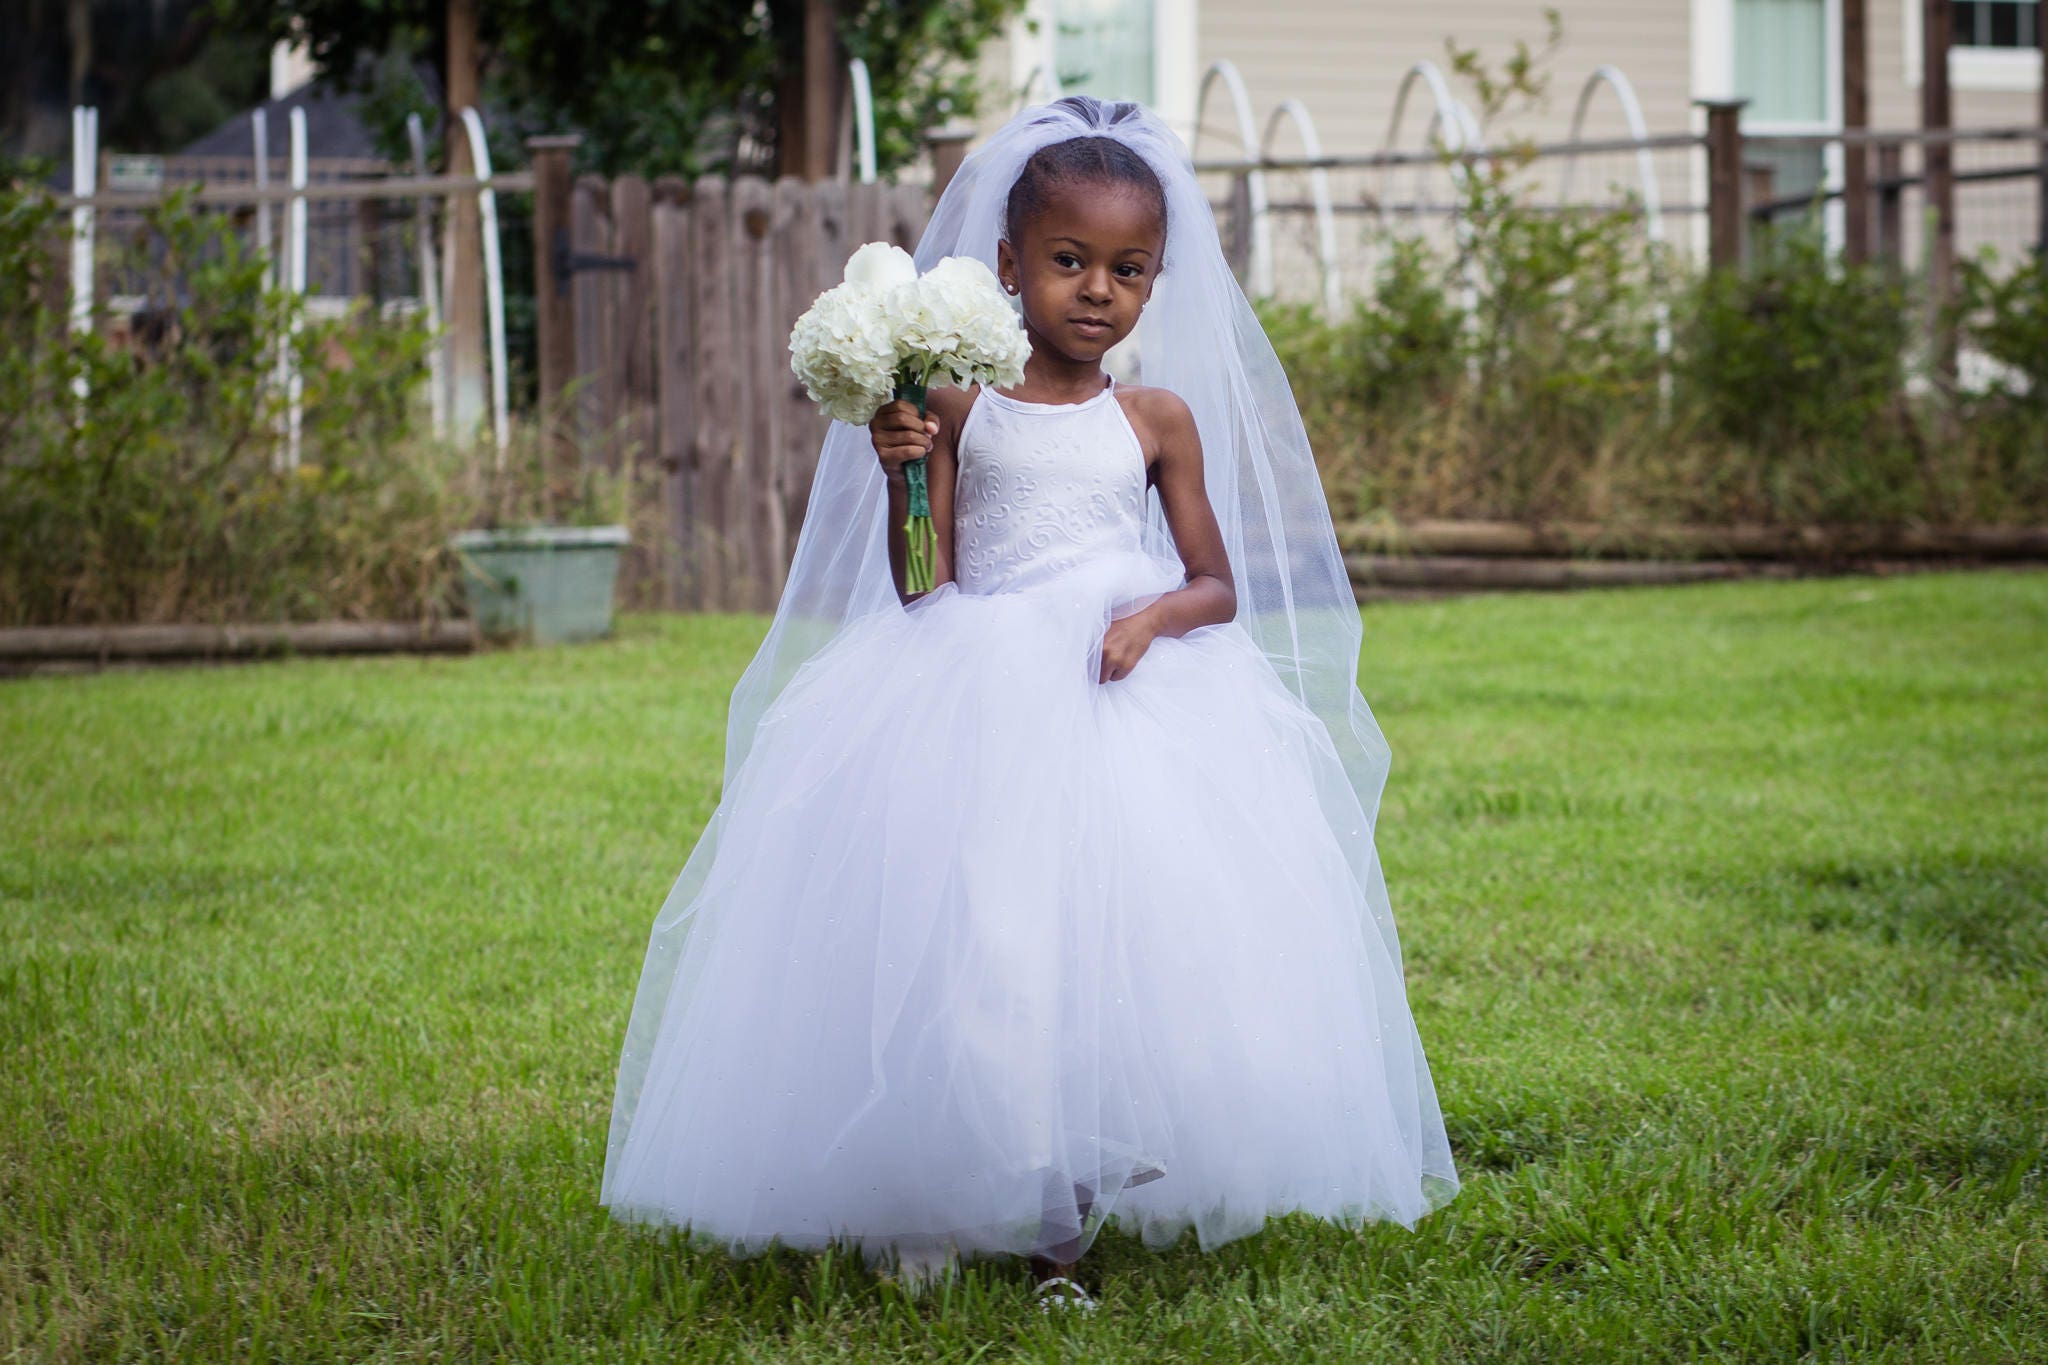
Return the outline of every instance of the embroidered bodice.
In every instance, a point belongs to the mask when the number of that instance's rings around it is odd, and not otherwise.
[[[990,594],[1043,580],[1103,552],[1139,549],[1145,520],[1146,469],[1141,445],[1117,399],[1113,379],[1099,394],[1078,404],[1043,404],[1011,399],[984,387],[972,406],[959,438],[955,525],[954,577],[963,593]]]

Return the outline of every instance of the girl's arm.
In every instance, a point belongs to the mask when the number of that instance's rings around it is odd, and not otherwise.
[[[1201,440],[1191,411],[1177,395],[1162,389],[1142,389],[1131,395],[1131,408],[1152,447],[1147,468],[1187,574],[1185,586],[1164,594],[1142,610],[1112,622],[1103,639],[1101,682],[1127,677],[1154,638],[1178,637],[1203,626],[1228,622],[1236,616],[1236,591],[1219,527],[1205,490]]]
[[[956,390],[934,388],[927,393],[927,418],[920,422],[913,403],[896,399],[879,410],[869,426],[875,449],[884,470],[888,508],[886,521],[892,580],[904,604],[925,594],[906,592],[908,482],[902,466],[921,455],[927,456],[927,480],[934,534],[933,587],[952,580],[953,514],[957,464],[954,442],[967,406],[967,396]]]

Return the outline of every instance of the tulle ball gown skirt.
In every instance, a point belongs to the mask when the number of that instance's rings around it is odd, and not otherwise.
[[[697,883],[657,929],[623,1065],[603,1200],[622,1219],[672,1224],[737,1252],[852,1244],[877,1263],[1002,1253],[1078,1254],[1108,1219],[1158,1246],[1193,1228],[1204,1248],[1259,1230],[1268,1215],[1300,1210],[1332,1220],[1413,1222],[1457,1188],[1437,1103],[1410,1014],[1369,832],[1326,733],[1235,623],[1157,640],[1126,680],[1096,682],[1104,623],[1179,580],[1165,565],[1115,556],[1025,589],[972,595],[948,583],[910,607],[863,618],[804,666],[770,709],[705,838],[716,842]]]

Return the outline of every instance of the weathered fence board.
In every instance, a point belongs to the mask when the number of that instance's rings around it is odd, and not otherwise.
[[[635,509],[658,503],[661,494],[660,471],[654,457],[657,397],[654,358],[651,242],[652,191],[640,176],[626,175],[611,184],[612,253],[619,265],[607,271],[616,333],[612,344],[620,399],[612,414],[606,447],[608,467],[627,478],[630,503]],[[653,536],[637,535],[622,558],[619,590],[628,603],[650,605],[661,602],[661,545]]]
[[[818,293],[836,280],[855,243],[850,240],[847,186],[835,181],[811,186],[814,211],[802,219],[801,257],[792,263],[781,310],[793,324]],[[793,544],[807,509],[821,442],[829,423],[811,402],[793,373],[787,375],[788,495],[788,520]]]
[[[570,213],[579,434],[587,460],[634,472],[635,536],[656,540],[628,557],[626,593],[635,603],[683,609],[767,611],[778,599],[809,498],[825,422],[790,371],[787,341],[795,320],[823,289],[837,283],[851,248],[872,239],[913,247],[929,209],[927,188],[708,176],[691,183],[667,177],[651,186],[634,176],[608,183],[588,175],[576,181]]]
[[[664,603],[672,608],[698,605],[700,588],[688,554],[687,533],[696,516],[692,443],[694,426],[690,362],[693,318],[687,268],[690,259],[688,185],[678,177],[663,177],[655,183],[651,225],[651,282],[654,310],[657,456],[663,477],[659,547]]]
[[[611,324],[612,294],[603,272],[578,268],[572,275],[571,293],[576,379],[575,428],[587,458],[604,459],[606,414],[615,410],[619,382],[612,347],[615,331]],[[570,219],[570,249],[572,262],[600,259],[611,255],[610,193],[601,176],[579,176],[572,192]]]
[[[728,186],[722,177],[706,176],[697,181],[691,199],[691,265],[688,276],[694,326],[690,368],[695,420],[692,447],[698,497],[695,520],[688,528],[679,528],[699,568],[701,588],[697,607],[716,609],[730,606],[728,583],[733,579],[730,551],[732,468],[736,453],[740,371],[734,310]]]
[[[786,366],[786,353],[774,331],[774,278],[773,186],[762,178],[744,177],[733,185],[736,313],[744,322],[741,346],[742,444],[738,449],[729,504],[731,530],[739,539],[740,582],[728,605],[754,611],[772,609],[780,567],[782,530],[779,437],[781,408],[772,398],[781,390],[778,372]]]

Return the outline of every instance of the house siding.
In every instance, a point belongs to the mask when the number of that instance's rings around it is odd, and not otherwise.
[[[1541,6],[1524,0],[1454,0],[1428,7],[1348,0],[1195,0],[1197,70],[1221,59],[1233,62],[1244,80],[1259,133],[1279,101],[1295,97],[1311,111],[1325,152],[1366,153],[1386,145],[1396,93],[1408,69],[1425,58],[1448,70],[1447,37],[1479,52],[1496,72],[1518,39],[1539,48],[1545,35]],[[1596,66],[1612,64],[1629,76],[1653,135],[1702,128],[1693,92],[1693,4],[1686,0],[1563,0],[1561,41],[1542,63],[1549,85],[1540,100],[1510,108],[1490,136],[1564,141],[1580,90]],[[1919,125],[1919,91],[1909,72],[1908,0],[1868,0],[1870,119],[1875,127],[1911,129]],[[2009,182],[1963,189],[1963,247],[2024,242],[2035,232],[2030,185]],[[1697,246],[1703,241],[1703,158],[1684,150],[1655,154],[1655,173],[1674,242]],[[2038,117],[2034,90],[1978,90],[1959,78],[1952,97],[1955,124],[1965,126],[2032,124]],[[1199,131],[1183,118],[1180,129],[1205,158],[1234,155],[1240,140],[1227,97],[1220,87],[1211,92]],[[1448,191],[1405,172],[1399,177],[1338,173],[1331,188],[1340,203],[1407,194],[1439,199]],[[992,44],[981,65],[992,92],[981,121],[985,131],[999,125],[1016,107],[1011,43]],[[1575,198],[1634,184],[1637,169],[1630,154],[1600,154],[1582,160]],[[1611,92],[1595,94],[1584,128],[1589,138],[1620,137],[1626,129]],[[1421,145],[1433,107],[1425,89],[1415,88],[1398,139],[1404,149]],[[1959,148],[1958,166],[2005,164],[2026,158],[2022,148],[1981,145]],[[1299,202],[1307,196],[1299,177],[1269,176],[1272,198]],[[1309,229],[1298,214],[1282,223],[1298,259]],[[1300,147],[1292,128],[1282,128],[1273,144],[1282,154]],[[1561,164],[1545,166],[1537,193],[1554,192]],[[1477,100],[1467,84],[1452,78],[1453,91],[1470,105]],[[1361,219],[1343,223],[1347,255]]]

